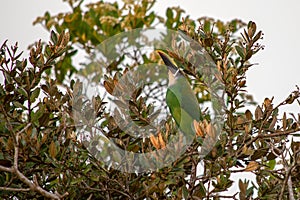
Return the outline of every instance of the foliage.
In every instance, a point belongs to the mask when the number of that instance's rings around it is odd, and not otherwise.
[[[294,141],[300,128],[300,114],[287,114],[279,115],[279,109],[288,104],[296,103],[300,105],[298,88],[278,105],[273,105],[273,97],[266,98],[260,106],[256,104],[246,90],[246,71],[253,66],[249,60],[264,47],[259,43],[263,35],[262,31],[258,31],[254,21],[246,24],[239,20],[233,20],[227,23],[205,17],[195,20],[183,15],[184,11],[179,7],[167,8],[165,17],[158,16],[153,10],[154,0],[126,1],[122,4],[101,1],[84,6],[83,1],[67,0],[73,11],[52,16],[48,11],[34,22],[43,25],[50,33],[51,40],[47,45],[39,41],[32,47],[29,59],[22,59],[16,45],[11,47],[5,41],[1,47],[0,69],[5,79],[0,88],[0,196],[5,199],[40,199],[44,198],[55,199],[201,199],[208,198],[219,199],[225,197],[235,199],[300,199],[300,165],[299,161],[300,143]],[[218,79],[223,83],[226,107],[223,131],[218,141],[210,153],[204,159],[199,156],[201,141],[198,136],[184,154],[172,164],[159,170],[142,173],[126,173],[109,168],[94,157],[76,134],[74,105],[86,105],[80,97],[82,90],[82,82],[73,80],[74,74],[87,75],[97,66],[87,65],[78,70],[73,64],[78,49],[82,49],[89,55],[99,44],[109,37],[122,32],[138,28],[158,27],[159,26],[182,31],[200,44],[208,53],[216,65],[219,73]],[[92,105],[94,114],[105,129],[104,133],[107,138],[112,139],[124,149],[136,152],[143,152],[163,148],[170,135],[175,134],[176,128],[171,117],[167,118],[159,130],[157,135],[143,141],[125,133],[115,124],[105,106],[105,100],[99,96],[94,98]],[[183,69],[198,99],[205,120],[195,125],[198,135],[210,135],[212,130],[210,126],[210,113],[203,109],[205,102],[210,100],[210,95],[204,95],[205,89],[201,75],[195,71],[195,66],[190,66],[186,60],[178,56],[173,52],[167,52]],[[120,57],[112,64],[100,70],[99,80],[109,94],[114,87],[123,87],[119,80],[129,69],[134,70],[139,63],[159,62],[159,57],[153,53],[150,56],[139,52],[143,59],[130,66],[122,65],[124,58]],[[139,91],[130,97],[133,118],[141,124],[148,124],[151,119],[151,105],[147,103],[147,96],[142,96]],[[245,180],[238,180],[239,190],[236,194],[223,193],[237,180],[232,180],[231,174],[243,172],[250,172],[256,175],[256,184]],[[197,174],[197,168],[203,164],[203,174]],[[107,55],[115,53],[114,49],[108,50]],[[255,111],[250,111],[252,105],[256,105]]]

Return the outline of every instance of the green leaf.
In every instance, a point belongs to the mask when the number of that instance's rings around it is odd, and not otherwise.
[[[194,191],[193,197],[194,196],[199,198],[204,198],[206,195],[206,189],[203,183],[201,182],[199,182],[199,183],[196,187]]]
[[[71,185],[76,185],[76,184],[81,182],[86,178],[84,177],[79,177],[81,178],[77,178],[71,181]]]
[[[150,26],[153,22],[154,21],[156,16],[154,12],[152,12],[148,15],[147,19],[148,23],[148,26]]]
[[[253,39],[253,43],[254,42],[258,41],[261,37],[262,33],[262,31],[259,31],[255,36]]]
[[[173,12],[171,8],[168,8],[166,12],[166,15],[168,19],[173,19]]]
[[[93,175],[90,177],[92,181],[99,182],[99,176],[93,176]]]
[[[52,44],[56,44],[58,40],[57,35],[52,29],[50,37],[52,42],[54,43]]]
[[[253,51],[251,50],[249,50],[246,55],[245,58],[245,60],[249,60],[252,56],[253,55]]]
[[[23,87],[19,87],[17,91],[22,95],[26,97],[28,97],[27,92]]]
[[[209,33],[211,30],[211,25],[210,21],[205,21],[204,24],[203,28],[206,33]]]
[[[262,148],[257,150],[256,150],[252,156],[251,155],[251,160],[256,160],[261,158],[267,155],[268,151],[268,149],[266,148]]]
[[[256,24],[254,22],[250,21],[248,24],[248,33],[250,38],[252,38],[254,35],[256,31]]]
[[[24,105],[17,101],[13,101],[13,105],[18,108],[20,108],[24,110],[28,109],[24,106]]]
[[[186,186],[183,186],[182,189],[182,191],[184,199],[188,199],[187,198],[189,194],[188,190],[187,190]]]
[[[235,46],[235,48],[240,57],[243,59],[245,58],[245,53],[243,48],[239,46]]]
[[[52,51],[48,45],[47,45],[45,49],[44,54],[47,59],[51,57],[52,53]]]
[[[271,159],[268,163],[267,161],[267,166],[271,169],[269,170],[273,170],[275,168],[276,164],[276,160],[274,158],[272,161]]]
[[[31,112],[30,114],[32,121],[33,122],[37,122],[38,119],[42,117],[45,111],[45,105],[41,106],[36,112]],[[37,125],[39,125],[38,123]]]
[[[36,88],[31,94],[30,99],[31,102],[35,102],[36,98],[39,96],[40,92],[40,88]]]

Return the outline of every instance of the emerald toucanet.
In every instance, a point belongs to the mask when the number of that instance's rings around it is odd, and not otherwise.
[[[169,83],[166,95],[166,102],[171,114],[180,130],[187,136],[194,137],[195,135],[195,130],[193,125],[193,121],[196,120],[198,123],[202,118],[201,113],[198,101],[189,83],[185,77],[182,72],[177,66],[173,60],[165,53],[163,51],[157,50],[158,53],[167,67],[168,67],[168,71]]]

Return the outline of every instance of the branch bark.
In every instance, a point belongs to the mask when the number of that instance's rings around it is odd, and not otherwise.
[[[13,166],[9,168],[0,165],[0,171],[3,171],[12,173],[16,174],[19,179],[29,187],[30,188],[14,188],[4,187],[0,187],[0,190],[16,191],[20,191],[25,192],[30,190],[35,191],[39,193],[45,197],[52,199],[56,199],[59,200],[68,195],[67,191],[63,196],[56,192],[54,193],[49,192],[45,190],[41,187],[39,185],[37,179],[35,175],[33,175],[33,181],[29,180],[24,174],[19,171],[18,166],[19,146],[19,135],[32,125],[29,122],[23,129],[14,134],[15,135],[14,146],[14,159]]]

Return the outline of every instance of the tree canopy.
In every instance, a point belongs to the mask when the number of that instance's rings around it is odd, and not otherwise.
[[[38,41],[31,46],[29,58],[23,59],[17,45],[10,46],[8,41],[4,41],[0,49],[0,69],[5,80],[0,85],[0,197],[4,199],[218,199],[226,198],[237,199],[300,199],[300,143],[296,139],[300,133],[300,113],[279,114],[280,109],[289,104],[299,104],[300,91],[298,87],[278,105],[273,104],[274,97],[266,97],[263,102],[257,103],[247,91],[247,71],[254,66],[250,59],[264,48],[262,41],[263,33],[252,20],[246,23],[237,19],[226,22],[202,16],[193,20],[179,7],[166,8],[165,16],[160,16],[153,10],[154,0],[125,1],[121,3],[101,1],[87,5],[78,0],[66,0],[73,11],[53,15],[48,12],[35,20],[34,24],[41,24],[49,33],[50,41]],[[166,107],[165,96],[167,85],[167,73],[158,54],[157,49],[164,51],[179,67],[197,98],[203,119],[193,122],[194,138],[184,138]],[[232,173],[252,172],[256,177],[256,183],[243,178],[236,180],[232,179]],[[237,181],[240,190],[233,194],[226,192]],[[88,55],[86,61],[78,61],[77,54]],[[89,101],[86,96],[91,88],[96,91]],[[110,107],[112,102],[119,108],[118,112]],[[222,119],[214,119],[217,113]],[[167,145],[177,140],[172,147]],[[160,36],[157,41],[154,36]],[[135,156],[140,156],[138,161]]]

